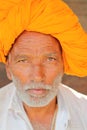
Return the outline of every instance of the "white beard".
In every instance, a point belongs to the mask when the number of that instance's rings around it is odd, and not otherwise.
[[[21,84],[19,79],[14,76],[13,77],[13,73],[12,75],[13,81],[17,90],[18,95],[23,102],[29,106],[34,107],[42,107],[47,105],[56,97],[58,93],[58,89],[62,79],[62,74],[58,75],[55,80],[54,79],[53,85],[46,85],[43,83],[38,83],[34,82],[33,84],[33,82],[26,85],[23,85]],[[39,95],[37,95],[33,93],[28,93],[30,92],[28,91],[33,89],[44,89],[45,91],[43,94]]]

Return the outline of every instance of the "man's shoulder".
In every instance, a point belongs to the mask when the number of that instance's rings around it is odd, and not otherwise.
[[[15,88],[13,84],[14,83],[11,83],[1,88],[0,89],[0,128],[1,128],[4,129],[2,127],[6,120],[7,111],[8,111],[10,104],[12,100],[12,96],[13,97],[15,92]],[[1,130],[2,129],[0,129],[0,130]]]
[[[66,105],[70,110],[71,111],[75,111],[79,113],[79,114],[83,113],[87,120],[87,116],[85,114],[87,107],[87,96],[74,90],[71,88],[65,85],[61,84],[60,87],[60,94],[61,94]]]
[[[13,91],[14,91],[15,87],[13,83],[13,82],[6,85],[1,88],[0,89],[0,96],[6,93]],[[4,96],[5,96],[6,95],[4,95]]]
[[[77,105],[83,106],[87,106],[87,95],[81,94],[83,93],[78,92],[75,90],[63,84],[62,85],[61,83],[60,88],[61,93],[65,100],[67,100],[67,102],[71,102],[72,106],[74,104],[76,104],[77,108],[79,106]]]
[[[0,105],[4,104],[5,102],[9,102],[9,100],[10,100],[12,96],[15,91],[15,87],[13,83],[11,83],[1,88],[0,89]]]
[[[77,126],[80,128],[85,129],[83,128],[87,128],[87,117],[86,113],[87,105],[87,96],[76,91],[69,87],[65,85],[61,84],[60,87],[60,93],[62,96],[65,104],[69,113],[71,120],[71,125],[76,127]]]
[[[75,90],[66,85],[62,84],[61,83],[60,88],[61,93],[66,93],[64,95],[68,97],[74,98],[78,100],[83,99],[85,101],[87,101],[87,95],[81,94],[83,93],[78,92]]]

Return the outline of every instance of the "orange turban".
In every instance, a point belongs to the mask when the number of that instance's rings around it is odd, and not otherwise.
[[[14,41],[19,35],[19,34],[25,30],[30,31],[34,31],[43,33],[48,34],[50,34],[55,37],[60,41],[62,48],[63,52],[64,68],[65,73],[72,75],[83,76],[87,76],[87,35],[82,28],[78,21],[78,19],[76,16],[68,6],[61,0],[0,0],[0,61],[5,63],[5,57],[8,53]]]

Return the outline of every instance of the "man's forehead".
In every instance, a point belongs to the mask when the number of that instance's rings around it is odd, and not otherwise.
[[[34,36],[35,41],[37,37],[37,40],[39,38],[43,38],[45,40],[43,41],[48,40],[56,40],[58,43],[59,41],[51,35],[50,34],[46,34],[38,32],[32,31],[23,31],[15,40],[14,44],[18,41],[19,42],[23,40],[26,40],[24,41],[31,40]]]
[[[45,46],[43,45],[48,44],[50,47],[51,43],[53,47],[55,43],[56,45],[57,43],[57,47],[59,43],[60,44],[58,40],[52,36],[48,34],[44,34],[39,32],[23,31],[15,40],[13,46],[14,47],[17,43],[17,45],[22,46],[22,44],[25,45],[25,43],[28,43],[30,47],[31,43],[32,43],[35,48],[36,45],[39,46]],[[35,43],[39,43],[37,44]]]
[[[26,51],[30,53],[32,53],[36,51],[38,52],[36,53],[43,51],[45,51],[47,54],[47,51],[51,51],[55,52],[56,51],[61,52],[61,47],[59,41],[58,41],[53,37],[51,35],[43,34],[38,32],[34,32],[24,31],[24,32],[19,35],[21,36],[18,36],[18,37],[15,41],[12,48],[11,48],[10,52],[15,53],[15,54],[20,52],[21,53],[26,53]]]

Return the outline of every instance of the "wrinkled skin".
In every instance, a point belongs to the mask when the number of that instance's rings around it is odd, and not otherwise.
[[[59,84],[61,81],[61,80],[63,73],[63,64],[60,46],[58,41],[54,38],[52,36],[35,32],[30,32],[24,31],[16,40],[14,45],[9,53],[8,59],[6,65],[7,74],[8,78],[14,82],[16,87],[17,87],[18,93],[23,102],[24,102],[28,105],[33,107],[37,107],[44,106],[48,104],[53,100],[55,99],[57,92]]]

